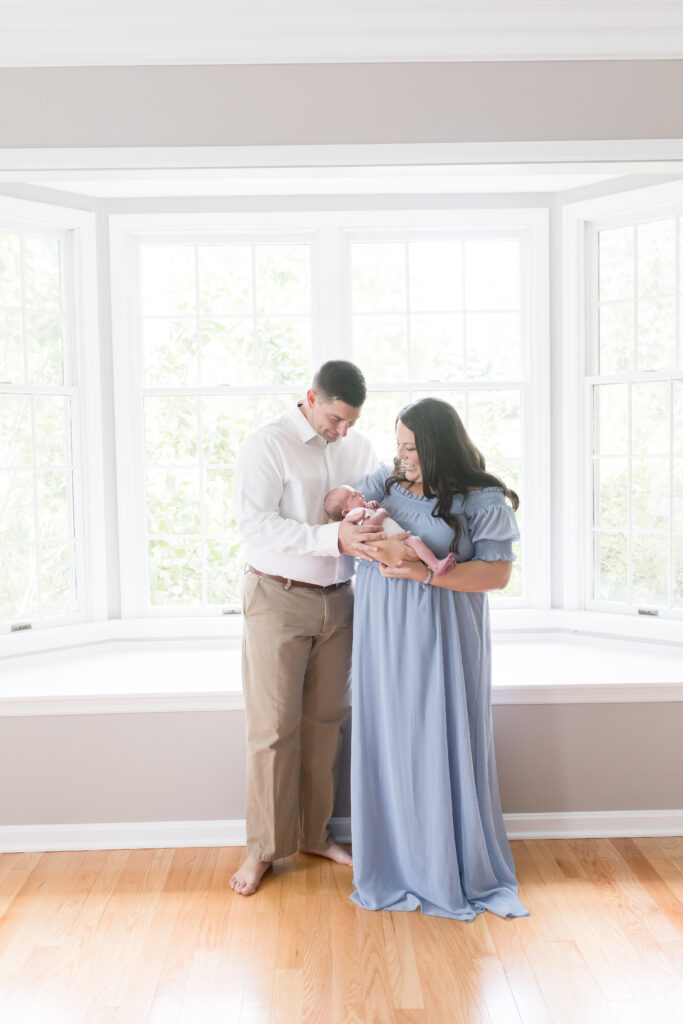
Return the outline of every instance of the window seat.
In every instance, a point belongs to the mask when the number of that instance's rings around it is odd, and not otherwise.
[[[108,641],[64,649],[6,657],[0,660],[0,716],[188,711],[241,711],[244,705],[241,687],[240,637]],[[493,651],[493,704],[600,703],[670,701],[683,700],[683,649],[680,645],[648,643],[557,633],[494,634]]]

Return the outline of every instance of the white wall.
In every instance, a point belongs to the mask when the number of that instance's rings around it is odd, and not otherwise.
[[[494,142],[556,140],[682,139],[683,135],[683,60],[642,61],[590,61],[372,64],[247,65],[212,67],[52,68],[0,70],[0,148],[77,147],[299,145],[303,144]]]

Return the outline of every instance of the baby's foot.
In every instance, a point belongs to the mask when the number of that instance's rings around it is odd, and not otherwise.
[[[456,566],[456,562],[453,553],[449,552],[448,556],[438,562],[435,572],[435,576],[440,576],[446,573]]]

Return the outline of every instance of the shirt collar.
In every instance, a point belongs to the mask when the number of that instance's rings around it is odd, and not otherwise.
[[[301,407],[297,404],[290,410],[289,415],[291,421],[301,441],[305,443],[317,438],[319,442],[326,443],[315,431],[305,416],[301,411]]]

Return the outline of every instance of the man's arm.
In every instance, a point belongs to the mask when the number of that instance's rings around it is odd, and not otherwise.
[[[279,510],[284,484],[284,475],[277,452],[267,446],[259,435],[252,435],[244,444],[238,456],[235,472],[235,504],[237,524],[244,541],[254,546],[276,550],[283,553],[301,555],[339,556],[338,540],[339,523],[313,525],[282,517]]]

